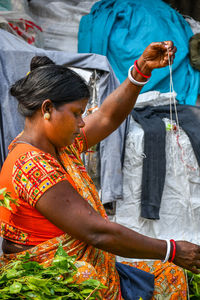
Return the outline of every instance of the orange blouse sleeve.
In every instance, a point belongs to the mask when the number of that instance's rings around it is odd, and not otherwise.
[[[59,182],[64,180],[68,180],[71,184],[69,176],[54,157],[47,153],[40,152],[34,151],[30,151],[20,156],[16,162],[13,169],[12,179],[15,192],[19,198],[27,202],[34,207],[41,196],[50,188]]]

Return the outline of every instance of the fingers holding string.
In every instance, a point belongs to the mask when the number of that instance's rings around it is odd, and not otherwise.
[[[170,65],[172,64],[175,57],[175,52],[176,54],[177,49],[172,41],[165,41],[161,42],[156,42],[151,44],[154,44],[154,47],[159,47],[162,52],[162,53],[163,59],[162,57],[163,62],[166,66],[170,64]]]
[[[173,45],[173,41],[171,45],[171,46],[167,44],[165,44],[165,48],[167,48],[167,52],[169,63],[172,64],[175,57],[175,52],[176,54],[177,48]]]
[[[177,50],[176,45],[175,47],[173,41],[165,41],[161,42],[155,42],[151,44],[155,47],[159,47],[159,48],[161,47],[163,51],[165,51],[167,47],[168,51],[169,49],[170,56],[175,54]]]
[[[162,43],[164,47],[168,49],[170,55],[175,55],[175,54],[177,50],[176,46],[173,45],[175,44],[171,41],[163,41],[165,42],[160,42]]]

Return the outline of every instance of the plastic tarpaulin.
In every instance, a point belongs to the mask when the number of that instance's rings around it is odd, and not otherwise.
[[[30,45],[19,39],[6,31],[0,30],[0,103],[2,115],[3,129],[3,136],[0,136],[0,140],[3,141],[4,147],[2,154],[7,153],[7,147],[12,140],[23,128],[24,119],[20,115],[17,110],[17,102],[9,93],[10,86],[17,80],[25,75],[29,70],[30,59],[35,55],[46,55],[59,64],[68,64],[68,66],[76,67],[86,69],[98,70],[101,74],[98,85],[99,89],[99,105],[102,103],[106,96],[110,94],[119,84],[109,63],[106,57],[94,54],[86,54],[68,53],[61,51],[53,51],[40,49]],[[121,142],[121,137],[124,136],[126,122],[123,122],[122,125],[109,136],[100,143],[101,177],[101,194],[102,202],[106,203],[117,199],[122,198],[122,174],[121,157],[123,149],[123,146]],[[115,163],[113,164],[109,156],[115,157]],[[1,159],[4,160],[5,156]],[[113,155],[113,149],[115,150]]]
[[[44,43],[44,49],[53,50],[60,50],[70,52],[77,52],[77,39],[79,24],[80,20],[83,15],[88,14],[92,5],[96,1],[92,0],[30,0],[28,8],[30,14],[38,24],[42,27],[43,31]]]

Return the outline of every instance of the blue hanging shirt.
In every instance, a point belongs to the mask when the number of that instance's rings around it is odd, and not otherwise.
[[[78,38],[78,52],[94,53],[106,55],[114,71],[120,82],[123,82],[127,76],[128,69],[140,56],[148,45],[152,42],[172,40],[177,48],[176,56],[173,65],[173,79],[174,89],[177,94],[177,100],[182,104],[186,104],[195,105],[199,91],[200,76],[200,72],[192,68],[189,61],[189,40],[193,34],[189,25],[181,15],[167,4],[160,0],[143,0],[142,2],[138,0],[103,0],[94,4],[89,15],[83,16],[80,22]],[[152,72],[151,80],[142,88],[142,93],[153,90],[161,91],[162,93],[169,92],[169,85],[170,81],[169,74],[169,67],[157,69]]]

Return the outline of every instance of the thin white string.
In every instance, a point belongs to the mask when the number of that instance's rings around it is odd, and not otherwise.
[[[176,103],[175,94],[173,85],[172,72],[172,66],[169,54],[169,50],[167,47],[168,57],[169,66],[170,76],[170,116],[171,130],[172,144],[173,142],[173,129],[172,110],[172,96],[173,98],[175,114],[175,120],[178,130],[178,139],[180,136],[180,128],[179,123],[177,110]],[[195,217],[194,212],[192,207],[191,198],[189,194],[189,206],[191,214],[192,224],[192,225],[194,232],[198,232],[196,227],[195,224]],[[175,150],[173,146],[173,160],[175,176],[176,176],[175,159]],[[183,159],[184,170],[187,178],[188,178],[188,176],[187,167],[185,162]],[[186,270],[185,272],[186,280],[188,286],[188,280]],[[189,289],[187,285],[187,294],[189,300]],[[184,152],[182,148],[181,149],[182,153],[182,157],[184,154]],[[198,233],[197,235],[196,233],[196,239],[197,237]],[[185,239],[184,236],[183,239]]]
[[[175,157],[175,150],[173,140],[173,128],[172,111],[172,98],[173,96],[174,103],[174,107],[176,120],[176,124],[178,128],[178,135],[180,138],[180,131],[178,117],[176,106],[175,96],[173,84],[172,73],[172,66],[169,54],[169,50],[167,47],[168,57],[169,66],[170,78],[170,114],[171,132],[171,142],[173,146],[172,145],[173,153],[173,161],[175,177],[176,177]],[[188,283],[187,272],[185,271],[186,280],[187,284],[187,296],[189,300],[189,292]],[[186,173],[187,171],[185,166],[185,162],[184,164],[184,169]],[[191,208],[192,219],[193,219],[193,215],[192,210]]]
[[[174,134],[173,128],[173,124],[172,107],[172,96],[173,98],[174,107],[175,115],[175,120],[178,131],[178,133],[177,138],[179,139],[180,137],[180,129],[178,117],[177,108],[176,104],[175,93],[173,85],[172,70],[172,66],[169,54],[169,50],[167,47],[168,57],[169,64],[170,78],[170,121],[171,125],[172,141],[174,147],[173,138],[173,132]],[[183,162],[186,175],[187,177],[187,166],[185,161],[184,160],[184,151],[182,147],[180,147],[181,149],[181,153],[183,158]],[[175,164],[175,150],[173,146],[173,154],[174,166]],[[176,169],[174,169],[175,173],[176,176]],[[177,141],[179,142],[179,140]]]
[[[172,139],[173,149],[173,160],[175,176],[176,176],[175,159],[175,150],[173,140],[173,130],[172,107],[172,96],[173,98],[175,114],[175,120],[178,130],[178,138],[180,138],[180,128],[179,123],[177,110],[176,103],[175,94],[173,85],[172,70],[172,66],[169,54],[169,50],[167,47],[168,57],[169,66],[170,78],[170,116],[171,130],[172,136],[171,134]],[[195,217],[194,212],[192,207],[191,198],[189,194],[189,206],[191,214],[192,221],[192,225],[194,232],[198,232],[198,231],[195,225]],[[188,179],[187,165],[183,158],[183,162],[185,174]],[[181,148],[182,156],[183,157],[184,157],[184,153],[183,148]],[[198,238],[198,234],[196,234],[196,239]],[[190,190],[189,193],[190,195]]]
[[[176,107],[175,93],[174,90],[173,86],[172,71],[172,66],[169,54],[169,50],[167,47],[168,57],[169,68],[170,76],[170,115],[171,133],[171,139],[172,151],[172,155],[174,170],[175,178],[177,173],[176,171],[175,156],[175,147],[173,141],[173,137],[174,133],[173,128],[173,124],[172,107],[172,98],[173,96],[174,107]],[[177,122],[178,116],[179,115],[175,114],[176,119],[176,123],[178,127],[179,122]]]
[[[168,57],[169,64],[170,80],[170,117],[172,121],[172,106],[171,99],[173,96],[173,100],[175,113],[176,122],[178,130],[179,135],[180,137],[180,130],[178,116],[176,103],[175,94],[173,83],[172,72],[172,67],[171,60],[169,54],[169,50],[167,47]]]

